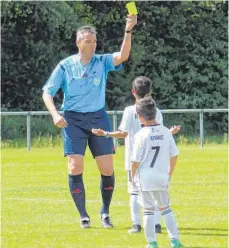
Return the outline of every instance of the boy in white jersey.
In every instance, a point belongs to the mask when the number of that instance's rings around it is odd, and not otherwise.
[[[140,206],[137,200],[138,198],[138,189],[132,185],[131,172],[131,155],[133,148],[134,136],[141,128],[141,124],[138,119],[136,111],[136,105],[132,105],[125,108],[120,126],[118,127],[119,131],[113,132],[107,132],[103,130],[95,129],[93,131],[94,134],[101,136],[111,137],[118,138],[125,138],[125,170],[127,171],[128,179],[128,192],[130,195],[130,203],[131,217],[133,224],[132,228],[129,231],[129,233],[133,233],[140,232],[141,230]],[[144,97],[148,94],[151,94],[151,89],[152,83],[150,79],[144,76],[140,76],[135,79],[132,84],[132,93],[136,100],[136,103],[140,99]],[[155,224],[156,232],[159,233],[161,232],[160,219],[160,212],[155,210]],[[157,109],[156,119],[158,123],[163,124],[163,118],[161,113],[159,109]],[[174,126],[171,130],[173,134],[177,133],[180,129],[180,126]]]
[[[158,246],[156,238],[154,215],[155,201],[160,210],[165,222],[169,237],[171,240],[171,248],[178,248],[182,247],[179,238],[178,229],[176,221],[169,203],[169,194],[168,189],[170,178],[174,171],[176,165],[178,150],[170,130],[157,122],[156,120],[156,102],[149,96],[139,100],[136,105],[136,109],[140,122],[145,126],[134,136],[134,145],[132,155],[132,172],[133,184],[139,189],[139,201],[143,209],[144,216],[143,219],[145,236],[148,242],[147,248],[157,248]]]

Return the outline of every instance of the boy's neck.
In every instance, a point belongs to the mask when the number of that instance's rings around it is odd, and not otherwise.
[[[135,104],[137,104],[141,98],[138,98],[136,95],[135,97]]]
[[[156,125],[160,124],[155,121],[157,120],[152,120],[148,121],[143,121],[145,122],[141,124],[144,124],[145,127],[155,125]]]

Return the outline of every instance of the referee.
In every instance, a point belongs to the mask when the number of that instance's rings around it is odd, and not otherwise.
[[[127,60],[129,56],[131,48],[131,35],[133,28],[137,23],[137,15],[129,15],[126,20],[125,34],[120,51],[112,54],[95,54],[97,42],[95,28],[90,26],[85,26],[78,29],[76,35],[76,44],[78,48],[78,53],[63,60],[57,65],[43,88],[43,99],[46,106],[53,118],[53,122],[57,127],[62,128],[62,132],[64,147],[64,154],[68,159],[69,189],[76,207],[80,215],[81,228],[90,228],[90,217],[86,210],[85,190],[83,181],[84,157],[87,143],[96,162],[101,176],[101,183],[100,185],[102,198],[101,219],[102,226],[105,228],[112,228],[113,226],[109,214],[109,208],[112,197],[115,182],[113,166],[113,156],[114,150],[112,138],[95,136],[92,132],[93,128],[110,131],[110,125],[108,117],[105,111],[105,91],[108,72],[113,71],[117,71],[122,67],[121,63]],[[62,107],[64,113],[62,117],[54,105],[53,97],[61,87],[64,97]]]

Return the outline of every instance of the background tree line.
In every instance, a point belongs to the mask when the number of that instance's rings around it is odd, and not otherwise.
[[[108,110],[122,110],[134,101],[131,95],[131,82],[136,76],[143,75],[150,77],[153,82],[153,95],[160,109],[185,108],[228,108],[228,89],[228,66],[227,61],[228,41],[227,30],[228,6],[226,1],[185,2],[173,1],[136,2],[139,13],[138,18],[138,24],[133,33],[133,44],[129,61],[124,63],[124,68],[118,73],[110,73],[108,79],[106,101]],[[120,49],[123,37],[127,12],[125,6],[126,2],[117,1],[105,2],[101,1],[95,2],[91,1],[75,2],[1,2],[1,19],[2,51],[1,55],[2,87],[1,95],[2,103],[2,111],[46,110],[41,97],[42,87],[59,61],[64,58],[77,52],[75,44],[75,33],[77,28],[86,24],[92,24],[97,28],[98,36],[97,53],[114,52]],[[208,115],[207,129],[212,131],[227,132],[227,115],[223,114]],[[176,115],[169,115],[169,122],[181,122],[187,130],[198,129],[198,118],[187,115],[184,120]],[[56,98],[56,103],[60,108],[61,100],[61,91]]]

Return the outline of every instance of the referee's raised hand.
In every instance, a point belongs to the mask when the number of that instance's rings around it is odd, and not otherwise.
[[[137,15],[128,15],[126,19],[126,26],[125,30],[129,31],[133,29],[133,28],[137,23]]]

